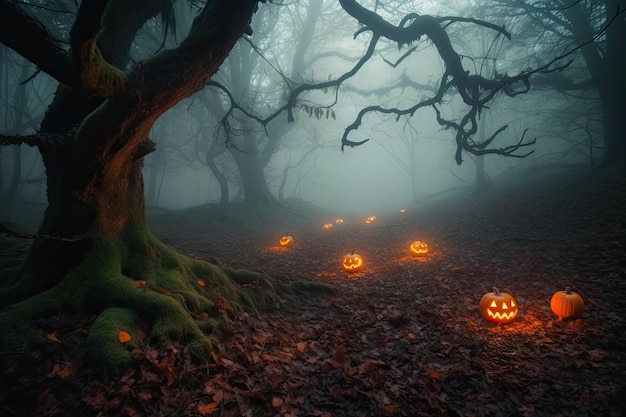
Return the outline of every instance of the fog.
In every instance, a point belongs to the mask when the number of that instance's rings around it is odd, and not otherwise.
[[[381,40],[374,55],[338,87],[305,90],[291,108],[295,121],[287,123],[287,110],[274,117],[295,88],[335,80],[352,69],[365,53],[372,35],[367,30],[354,36],[361,27],[340,9],[337,1],[309,0],[286,5],[264,4],[252,21],[253,36],[242,38],[213,80],[218,83],[183,101],[158,119],[149,135],[157,150],[145,158],[144,177],[147,207],[174,210],[205,204],[216,204],[225,198],[230,202],[298,202],[337,212],[374,213],[422,204],[443,196],[474,192],[481,186],[517,176],[522,177],[542,167],[593,166],[602,155],[601,115],[594,91],[588,90],[567,94],[539,77],[538,86],[513,98],[500,93],[481,110],[472,144],[483,142],[507,125],[487,148],[498,150],[536,140],[505,157],[497,152],[480,157],[462,149],[459,165],[454,131],[438,122],[432,105],[401,115],[376,111],[365,113],[357,129],[350,129],[347,138],[352,141],[369,140],[360,146],[340,148],[343,134],[358,120],[360,111],[370,105],[385,109],[406,109],[434,95],[446,66],[434,46],[427,38],[405,46]],[[508,41],[495,30],[469,23],[457,23],[446,28],[467,72],[488,77],[498,74],[514,74],[531,67],[539,67],[571,49],[571,44],[552,37],[549,44],[531,33],[532,17],[511,19],[502,9],[493,9],[479,2],[394,2],[376,11],[396,25],[408,11],[418,10],[439,15],[475,16],[510,30],[514,39]],[[23,93],[30,107],[18,109],[5,99],[4,131],[25,134],[35,131],[53,95],[55,82],[43,73],[20,85],[35,69],[31,64],[3,46],[4,98]],[[3,198],[45,204],[45,170],[36,149],[1,147]],[[469,108],[451,89],[437,107],[443,118],[458,124]],[[146,28],[132,51],[136,60],[147,59],[157,46],[161,28],[156,21],[153,27]],[[570,64],[559,74],[575,83],[589,76],[581,53],[574,53]],[[178,39],[187,32],[192,18],[186,3],[175,3]],[[19,185],[13,196],[7,193],[16,177]],[[165,47],[176,46],[176,37],[166,37]],[[224,195],[218,177],[223,176],[229,194]]]

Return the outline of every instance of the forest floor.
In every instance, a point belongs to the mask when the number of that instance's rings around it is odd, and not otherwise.
[[[148,348],[137,356],[137,365],[117,380],[100,380],[88,370],[64,367],[59,358],[71,363],[82,347],[72,345],[72,340],[81,340],[83,329],[31,357],[36,359],[27,365],[12,357],[4,360],[14,366],[3,369],[14,384],[2,387],[1,403],[14,404],[16,398],[30,398],[23,415],[230,416],[626,416],[626,179],[609,175],[591,177],[576,173],[492,187],[484,192],[387,213],[343,214],[344,224],[335,223],[337,216],[306,205],[250,209],[233,205],[226,212],[210,206],[150,215],[153,230],[163,241],[191,256],[237,267],[257,270],[280,280],[331,284],[333,292],[313,293],[296,303],[261,312],[255,321],[243,314],[234,320],[222,350],[202,364],[192,362],[183,344],[164,351]],[[478,312],[479,300],[495,286],[515,297],[520,312],[512,323],[497,325],[484,320]],[[550,296],[569,285],[586,300],[583,318],[560,321],[550,310]],[[353,251],[364,257],[364,271],[351,274],[341,271],[342,256]],[[428,255],[412,258],[407,247],[417,239],[429,243]],[[278,245],[279,237],[286,233],[294,237],[294,245],[285,249]],[[366,215],[377,215],[375,222],[364,224]],[[329,231],[321,228],[325,222],[335,224]],[[0,405],[0,415],[5,416],[8,408]]]

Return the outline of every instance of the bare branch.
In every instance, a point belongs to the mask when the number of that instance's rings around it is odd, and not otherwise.
[[[0,146],[11,145],[21,145],[23,144],[31,146],[61,146],[70,141],[73,135],[73,132],[70,134],[38,133],[33,135],[0,135]]]
[[[121,95],[126,90],[127,78],[125,72],[107,62],[102,55],[97,45],[98,37],[102,29],[102,19],[109,0],[93,0],[91,1],[83,1],[80,7],[78,15],[71,32],[71,43],[81,82],[86,90],[101,97],[111,97]]]
[[[70,86],[79,86],[79,80],[73,66],[71,55],[64,49],[60,42],[55,39],[42,24],[31,16],[13,1],[0,0],[0,43],[4,44],[15,51],[61,83]]]

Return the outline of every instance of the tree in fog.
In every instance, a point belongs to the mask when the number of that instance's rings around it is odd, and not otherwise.
[[[585,108],[592,113],[596,110],[602,119],[604,148],[603,161],[605,165],[619,165],[626,166],[626,140],[623,134],[623,122],[626,118],[626,104],[624,100],[626,91],[626,0],[590,0],[580,1],[560,0],[552,2],[499,0],[488,5],[490,16],[503,15],[514,20],[524,30],[520,33],[535,52],[554,54],[576,51],[567,58],[575,61],[567,71],[550,74],[537,79],[538,86],[546,86],[555,90],[568,93],[571,100],[580,99],[580,107]],[[589,134],[592,129],[589,123],[580,121],[582,127]],[[590,106],[593,98],[598,103]],[[568,123],[567,129],[571,128],[572,123]]]
[[[25,136],[1,135],[1,142],[37,146],[46,168],[48,206],[22,271],[0,290],[0,322],[3,351],[27,348],[35,334],[27,323],[39,317],[63,312],[96,314],[87,339],[90,353],[117,367],[130,360],[130,352],[114,338],[120,329],[130,329],[137,344],[141,333],[133,331],[141,321],[153,343],[175,338],[186,341],[197,354],[213,348],[229,317],[271,293],[272,286],[263,276],[186,258],[161,243],[151,234],[146,223],[142,169],[144,157],[155,149],[148,135],[156,119],[181,100],[203,89],[245,32],[257,7],[270,7],[253,0],[190,2],[196,15],[187,35],[175,47],[150,51],[141,41],[147,26],[167,28],[171,9],[170,0],[83,0],[70,26],[55,26],[56,18],[44,19],[40,16],[54,12],[46,8],[33,12],[28,3],[0,0],[0,41],[15,50],[60,83],[36,134]],[[451,24],[480,24],[507,35],[501,27],[467,18],[439,18],[413,13],[400,18],[395,25],[353,0],[338,0],[344,10],[362,24],[356,35],[368,37],[365,53],[350,71],[326,82],[294,86],[276,115],[286,112],[289,121],[294,121],[301,94],[319,89],[335,89],[356,73],[373,55],[380,40],[387,39],[404,48],[424,37],[432,41],[446,66],[434,95],[426,99],[409,98],[415,103],[405,108],[367,107],[343,133],[342,146],[357,146],[366,139],[351,138],[365,112],[378,111],[402,116],[439,103],[447,92],[455,90],[467,105],[467,113],[457,121],[446,120],[438,113],[438,121],[456,132],[457,148],[476,153],[512,153],[518,148],[490,149],[485,142],[472,143],[478,111],[500,93],[516,95],[515,83],[521,83],[525,92],[530,72],[490,79],[467,71],[444,30]],[[55,36],[60,29],[67,31],[66,36]]]

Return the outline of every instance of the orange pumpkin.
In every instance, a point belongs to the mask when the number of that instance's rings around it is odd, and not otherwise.
[[[334,226],[330,223],[327,223],[323,225],[323,228],[326,229],[330,229]]]
[[[557,315],[560,319],[571,318],[577,318],[582,316],[584,309],[584,302],[582,298],[578,293],[571,291],[568,286],[564,291],[559,291],[554,294],[553,295],[550,302],[550,306],[553,313]]]
[[[353,252],[345,255],[342,260],[342,266],[345,271],[350,272],[360,272],[363,268],[363,260],[361,256]]]
[[[288,235],[284,235],[286,236],[282,236],[279,241],[280,246],[291,246],[294,242],[294,238]]]
[[[483,318],[489,321],[497,323],[507,323],[513,321],[516,317],[518,313],[517,301],[508,293],[500,292],[495,286],[492,292],[486,293],[481,299],[479,306],[479,311]]]
[[[410,253],[414,256],[425,256],[428,252],[428,246],[425,242],[419,241],[414,241],[416,242],[411,243],[410,248],[409,247]]]

